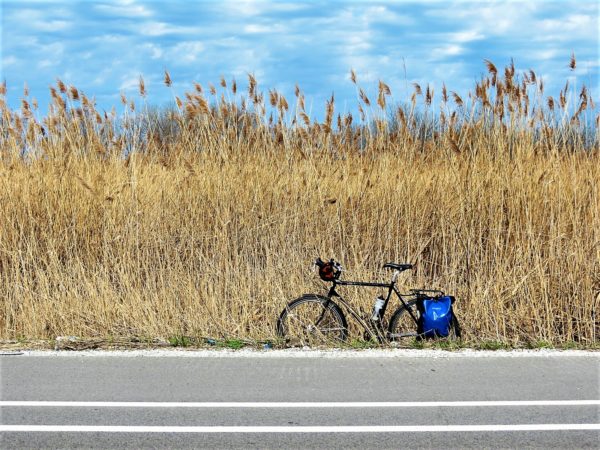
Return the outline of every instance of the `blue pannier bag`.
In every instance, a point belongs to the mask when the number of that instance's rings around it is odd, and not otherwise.
[[[453,318],[453,312],[452,305],[455,300],[453,296],[441,296],[435,298],[425,297],[417,300],[417,307],[420,314],[419,319],[418,334],[424,338],[447,337],[450,333],[450,329]]]

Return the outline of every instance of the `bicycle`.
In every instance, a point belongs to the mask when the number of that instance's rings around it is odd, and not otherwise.
[[[454,303],[454,297],[444,297],[444,291],[429,289],[412,289],[405,293],[401,293],[396,286],[397,280],[401,273],[414,267],[410,264],[385,263],[382,268],[393,270],[390,282],[345,281],[341,280],[342,266],[332,258],[327,264],[319,258],[315,263],[319,268],[319,275],[324,281],[333,283],[326,296],[315,294],[305,294],[287,304],[277,320],[277,335],[286,339],[288,344],[299,344],[305,346],[313,346],[328,345],[345,342],[348,337],[348,324],[342,308],[335,302],[339,302],[365,330],[365,340],[373,340],[380,343],[396,343],[410,339],[422,339],[433,335],[423,328],[421,318],[423,299],[451,298]],[[387,288],[387,297],[378,296],[370,317],[365,319],[346,301],[337,292],[337,286],[352,286],[382,288]],[[385,323],[385,314],[393,293],[397,296],[401,304],[393,313],[386,330]],[[448,339],[459,339],[461,332],[456,315],[452,312],[449,327]]]

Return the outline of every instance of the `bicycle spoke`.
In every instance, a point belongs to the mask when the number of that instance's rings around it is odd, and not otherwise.
[[[397,312],[391,320],[388,338],[389,340],[398,344],[402,342],[406,343],[410,342],[410,339],[418,337],[417,326],[409,311],[405,306]],[[408,306],[415,317],[418,315],[414,303],[409,303]]]
[[[288,342],[311,346],[316,345],[325,345],[343,341],[345,337],[346,330],[342,325],[341,320],[330,306],[326,307],[321,299],[309,299],[292,305],[287,309],[283,325],[285,329],[285,334],[288,338]]]

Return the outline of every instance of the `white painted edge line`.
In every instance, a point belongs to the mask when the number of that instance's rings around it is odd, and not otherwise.
[[[508,431],[557,431],[580,430],[600,430],[600,424],[569,423],[571,424],[527,424],[495,425],[441,425],[409,426],[98,426],[76,425],[0,425],[0,432],[74,432],[107,433],[392,433],[423,432],[485,432]]]
[[[403,408],[440,407],[498,407],[559,406],[587,406],[600,405],[600,400],[531,400],[529,401],[437,401],[415,402],[126,402],[104,401],[0,401],[0,407],[71,407],[86,408],[91,407],[122,408],[262,408]]]
[[[246,349],[237,350],[225,349],[185,350],[175,349],[127,350],[96,350],[74,351],[27,350],[19,351],[23,357],[169,357],[194,358],[336,358],[478,358],[546,357],[590,357],[600,359],[600,351],[543,349],[535,350],[502,350],[492,351],[467,349],[455,351],[451,351],[428,349],[378,349],[356,350],[334,349],[305,349],[264,350]]]

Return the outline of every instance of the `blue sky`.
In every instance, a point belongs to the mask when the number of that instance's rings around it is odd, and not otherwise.
[[[44,112],[49,98],[48,86],[58,78],[81,89],[104,110],[118,105],[120,92],[135,95],[140,74],[144,76],[150,103],[163,104],[192,87],[195,80],[205,86],[211,81],[216,87],[222,74],[228,81],[235,77],[242,89],[247,86],[247,72],[254,73],[262,89],[276,88],[292,99],[295,83],[300,85],[315,116],[322,115],[325,100],[335,91],[337,111],[355,110],[357,93],[349,78],[350,69],[355,68],[360,83],[367,92],[376,92],[378,79],[382,79],[390,86],[395,100],[402,101],[409,97],[413,82],[430,83],[439,94],[443,80],[450,90],[465,93],[485,70],[483,59],[490,59],[500,67],[506,66],[513,57],[518,70],[533,69],[544,79],[548,93],[556,93],[568,78],[576,75],[578,85],[584,82],[591,88],[594,99],[598,98],[599,48],[599,3],[595,1],[429,1],[425,2],[389,1],[337,1],[333,2],[285,1],[144,1],[140,0],[88,1],[22,1],[2,0],[0,10],[2,31],[0,77],[7,81],[9,105],[19,106],[25,82]],[[162,85],[164,69],[169,70],[174,83],[173,91]],[[568,69],[568,60],[573,51],[579,64],[574,74]]]

